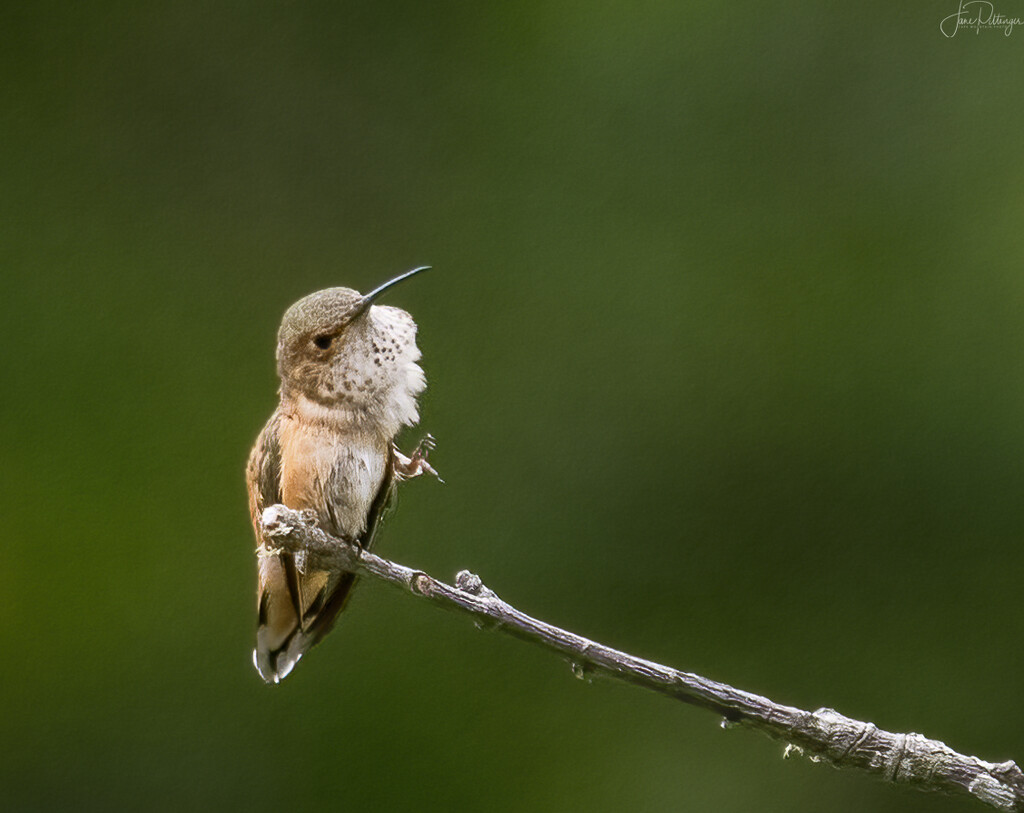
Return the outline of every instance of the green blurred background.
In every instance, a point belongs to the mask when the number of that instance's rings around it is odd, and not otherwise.
[[[434,460],[447,482],[407,484],[379,551],[447,579],[466,566],[524,610],[615,646],[810,709],[826,705],[894,730],[917,730],[988,759],[1024,758],[1021,574],[1024,570],[1024,154],[1021,150],[1024,29],[943,37],[938,26],[953,4],[551,3],[8,4],[2,13],[0,256],[3,270],[3,521],[0,803],[6,809],[493,810],[948,811],[980,808],[781,757],[781,746],[742,730],[723,732],[712,715],[627,686],[574,680],[566,661],[365,581],[338,628],[280,687],[264,687],[253,670],[254,564],[242,473],[248,449],[275,402],[274,336],[283,309],[309,291],[342,283],[364,290],[419,263],[436,269],[388,297],[416,315],[430,383],[421,426],[440,439]],[[995,10],[1024,17],[1010,0]]]

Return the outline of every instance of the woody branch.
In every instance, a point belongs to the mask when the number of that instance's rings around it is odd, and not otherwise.
[[[914,786],[918,789],[968,794],[997,810],[1024,812],[1024,774],[1013,761],[994,763],[958,753],[941,742],[913,733],[892,733],[824,707],[812,712],[774,702],[764,697],[625,653],[530,617],[498,597],[468,570],[458,573],[453,587],[422,572],[387,560],[324,533],[309,515],[277,504],[264,510],[262,521],[267,547],[292,551],[299,566],[350,571],[384,580],[447,608],[467,613],[484,625],[540,645],[569,657],[575,670],[608,675],[720,714],[726,723],[747,726],[786,744],[786,755],[797,752],[840,768],[855,768],[880,776],[887,781]]]

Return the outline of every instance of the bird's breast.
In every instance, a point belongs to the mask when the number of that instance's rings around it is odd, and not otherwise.
[[[366,532],[368,515],[384,479],[389,451],[388,446],[379,437],[324,424],[307,422],[292,416],[282,421],[280,438],[281,450],[281,494],[284,504],[295,509],[309,509],[315,512],[321,526],[327,532],[352,540],[360,538]]]

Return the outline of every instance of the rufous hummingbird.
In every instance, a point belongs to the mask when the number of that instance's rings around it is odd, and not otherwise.
[[[275,684],[288,675],[303,654],[324,637],[345,605],[356,579],[354,574],[301,568],[292,554],[265,545],[260,521],[264,508],[280,503],[297,510],[309,510],[325,532],[368,549],[396,482],[425,472],[436,474],[426,459],[433,444],[429,434],[409,458],[398,451],[394,441],[401,428],[418,423],[417,397],[427,386],[416,341],[416,325],[409,313],[398,308],[373,304],[384,291],[428,268],[423,266],[401,275],[365,295],[344,287],[324,289],[299,300],[285,312],[279,331],[276,355],[280,402],[257,439],[247,464],[249,507],[257,541],[258,567],[258,632],[252,661],[264,681]]]

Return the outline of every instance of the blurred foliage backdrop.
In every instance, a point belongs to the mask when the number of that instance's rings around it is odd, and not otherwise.
[[[435,461],[448,483],[407,484],[379,550],[445,578],[468,566],[524,610],[615,645],[810,709],[824,704],[895,730],[917,730],[989,759],[1024,758],[1021,573],[1024,566],[1024,154],[1021,150],[1024,31],[940,34],[952,4],[554,3],[7,3],[0,32],[2,155],[3,522],[0,801],[5,809],[493,810],[944,811],[975,809],[972,802],[920,795],[782,756],[780,746],[743,731],[722,732],[712,715],[625,686],[577,682],[560,658],[473,626],[381,585],[363,583],[338,629],[279,687],[264,687],[253,670],[254,562],[241,472],[251,443],[275,402],[274,337],[280,315],[294,299],[327,285],[367,288],[419,263],[437,269],[389,297],[417,316],[430,384],[422,424],[440,439]],[[995,10],[1024,17],[1024,6],[1007,0]]]

